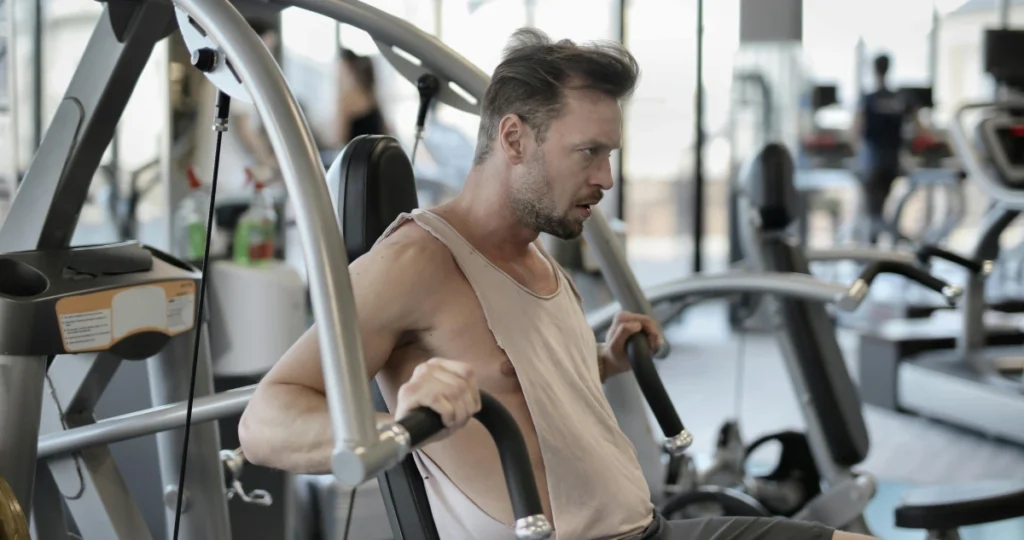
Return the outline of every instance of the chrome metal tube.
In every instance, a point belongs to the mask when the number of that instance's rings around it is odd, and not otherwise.
[[[218,426],[211,423],[193,424],[186,447],[184,421],[181,428],[165,430],[156,434],[159,467],[164,496],[167,536],[172,537],[177,529],[179,540],[202,540],[208,538],[231,538],[231,531],[227,502],[224,494],[225,479],[224,469],[218,456],[222,448]],[[215,396],[209,344],[209,326],[203,322],[191,332],[171,339],[158,354],[146,361],[150,390],[154,406],[170,405],[188,400],[191,378],[194,339],[200,339],[194,383],[194,399]],[[183,503],[180,518],[176,524],[178,486],[181,475],[182,450],[188,451]]]
[[[194,19],[230,60],[264,122],[295,212],[308,275],[313,312],[317,322],[327,402],[331,417],[335,448],[332,469],[341,484],[358,485],[390,463],[372,463],[379,456],[392,454],[384,448],[373,448],[381,444],[370,396],[367,371],[363,358],[348,263],[343,240],[325,180],[325,172],[308,125],[279,67],[263,43],[238,11],[226,0],[174,0],[175,4]],[[390,438],[387,447],[398,447]]]
[[[600,209],[594,206],[592,214],[585,225],[583,234],[588,246],[596,259],[606,282],[620,305],[627,311],[653,316],[651,304],[636,280],[635,275],[631,272],[625,252]]]
[[[729,294],[746,293],[757,293],[772,294],[815,302],[834,303],[842,309],[849,310],[856,309],[863,298],[855,286],[848,287],[824,281],[802,273],[762,272],[748,272],[739,271],[707,276],[697,275],[665,283],[645,290],[646,297],[655,304],[665,301],[680,300],[689,297],[717,297]],[[602,327],[610,324],[610,318],[622,308],[615,303],[604,307],[588,316],[588,322],[591,327]]]
[[[46,365],[46,356],[0,356],[0,432],[0,474],[9,485],[26,516],[31,513],[31,508],[37,455],[34,442],[39,435]]]
[[[916,264],[914,253],[885,251],[871,248],[841,248],[837,249],[812,250],[806,252],[806,257],[809,262],[840,261],[871,262],[893,262],[912,265]]]
[[[126,414],[102,420],[90,425],[79,427],[66,431],[43,436],[38,439],[38,459],[44,459],[77,451],[88,447],[108,444],[183,427],[186,419],[187,401],[176,403]],[[256,387],[252,385],[195,399],[193,404],[192,423],[199,424],[216,420],[241,413],[249,401]]]
[[[411,23],[359,1],[350,0],[270,0],[274,3],[302,8],[353,26],[365,31],[376,40],[399,48],[418,58],[423,66],[438,77],[456,83],[478,102],[471,106],[456,99],[453,104],[470,113],[479,114],[479,106],[490,80],[488,75],[439,40],[427,34]],[[438,100],[446,101],[446,94],[453,91],[442,83]],[[402,73],[415,84],[416,75]],[[396,70],[402,71],[401,66],[395,65]]]

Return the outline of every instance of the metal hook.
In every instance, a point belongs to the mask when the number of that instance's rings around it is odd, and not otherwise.
[[[240,479],[245,460],[242,450],[239,448],[233,451],[231,450],[221,450],[219,454],[220,460],[227,468],[231,476],[231,486],[226,492],[226,498],[229,500],[236,496],[244,502],[261,506],[270,506],[273,502],[272,496],[265,490],[257,489],[247,493],[242,486]]]

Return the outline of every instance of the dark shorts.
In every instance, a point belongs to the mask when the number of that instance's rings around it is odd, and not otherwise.
[[[656,515],[654,520],[639,540],[831,540],[836,529],[815,523],[778,518],[718,517],[669,521],[660,515]]]

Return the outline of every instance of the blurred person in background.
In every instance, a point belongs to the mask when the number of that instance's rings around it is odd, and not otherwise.
[[[852,140],[857,156],[857,163],[865,200],[864,209],[870,221],[869,244],[876,244],[883,225],[883,214],[884,206],[895,180],[901,175],[901,154],[904,143],[903,129],[907,122],[912,122],[919,133],[925,133],[924,128],[918,117],[918,108],[902,93],[890,88],[887,78],[891,65],[891,58],[885,54],[879,54],[873,62],[876,86],[876,91],[862,95],[853,127]]]
[[[339,148],[343,147],[354,138],[363,135],[388,135],[390,131],[380,107],[376,93],[376,77],[375,68],[370,57],[358,55],[351,50],[343,48],[340,53],[338,76],[338,86],[339,90],[337,110],[337,125],[336,140]]]

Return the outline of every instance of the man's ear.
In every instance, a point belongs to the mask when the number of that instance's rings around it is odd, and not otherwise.
[[[512,114],[508,114],[502,118],[499,124],[498,135],[498,141],[507,161],[511,164],[515,165],[521,163],[524,159],[526,150],[525,145],[528,132],[526,125],[518,115]]]

